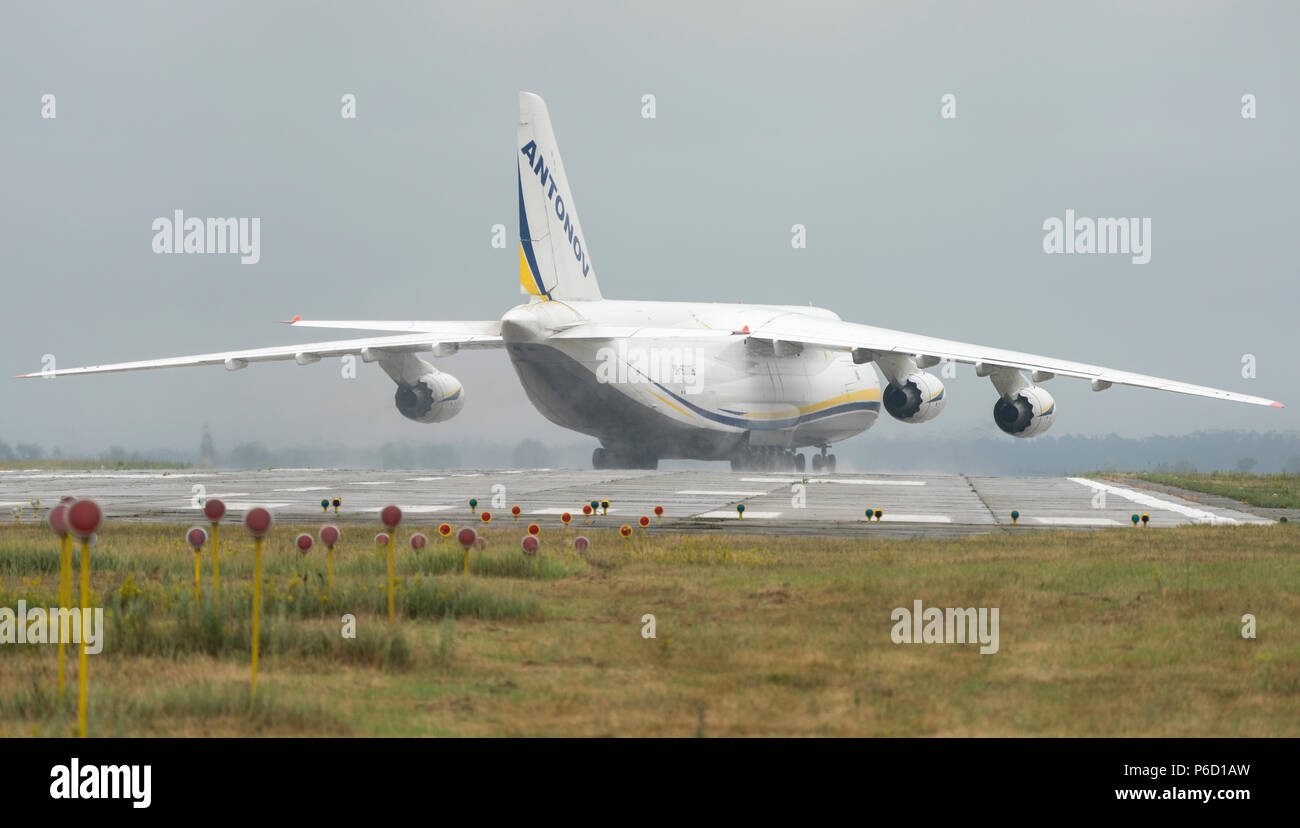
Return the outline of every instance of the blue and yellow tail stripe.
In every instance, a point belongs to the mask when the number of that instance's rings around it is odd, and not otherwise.
[[[550,298],[542,279],[533,248],[522,190],[522,179],[517,169],[519,213],[520,251],[520,283],[524,290],[531,295]]]

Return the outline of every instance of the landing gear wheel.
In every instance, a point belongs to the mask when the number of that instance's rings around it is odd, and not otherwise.
[[[836,457],[833,453],[826,457],[825,463],[826,471],[829,473],[835,473],[836,467]]]
[[[592,460],[593,468],[599,470],[607,468],[608,458],[608,451],[603,447],[598,447],[593,451]]]
[[[795,453],[793,458],[794,470],[798,472],[803,472],[806,467],[806,459],[804,455],[800,453]]]
[[[814,454],[812,457],[812,469],[814,472],[818,472],[822,471],[824,464],[824,459],[822,455],[818,454]]]

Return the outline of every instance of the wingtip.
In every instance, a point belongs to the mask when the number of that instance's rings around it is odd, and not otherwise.
[[[281,323],[291,325],[301,321],[301,315],[295,315],[292,319],[286,320],[281,320]]]
[[[1285,405],[1279,402],[1271,402],[1269,407],[1281,408],[1285,408]]]

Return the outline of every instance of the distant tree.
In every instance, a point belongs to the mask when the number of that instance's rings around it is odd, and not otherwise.
[[[1173,473],[1183,475],[1196,474],[1197,468],[1194,464],[1187,460],[1181,460],[1172,467]]]
[[[1288,459],[1283,469],[1284,473],[1291,474],[1300,474],[1300,455],[1296,455]],[[0,442],[0,451],[2,451],[3,444]]]
[[[243,468],[264,468],[271,465],[271,455],[265,446],[258,442],[249,442],[236,445],[230,452],[230,461],[233,466]]]
[[[16,452],[18,459],[27,460],[39,460],[44,458],[44,451],[38,444],[30,443],[16,443]]]
[[[1245,457],[1240,459],[1239,459],[1236,465],[1238,471],[1248,474],[1254,469],[1257,464],[1256,458],[1250,457]]]
[[[513,465],[517,468],[540,468],[552,466],[551,452],[545,445],[534,439],[526,439],[517,444],[512,455]]]
[[[455,445],[437,444],[426,444],[418,448],[417,455],[417,460],[419,468],[454,468],[461,465],[459,449]]]
[[[13,449],[6,443],[0,439],[0,460],[11,460],[16,459]]]

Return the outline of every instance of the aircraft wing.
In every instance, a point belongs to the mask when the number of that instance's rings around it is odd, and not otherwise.
[[[500,333],[467,333],[448,330],[444,332],[424,332],[401,335],[306,343],[101,365],[22,374],[16,378],[29,378],[115,372],[204,365],[225,365],[228,370],[237,370],[253,362],[292,360],[305,365],[323,358],[355,354],[369,361],[388,353],[411,353],[453,347],[502,347]],[[496,322],[482,323],[442,323],[454,327],[459,325],[498,326]]]
[[[496,347],[500,345],[500,321],[397,321],[375,320],[303,320],[299,315],[283,323],[296,327],[302,327],[437,334],[444,342],[461,341],[463,347]],[[489,344],[476,344],[475,336],[494,338],[496,342]]]
[[[1273,400],[1225,390],[1056,358],[977,345],[853,323],[783,313],[757,325],[750,334],[751,338],[857,351],[868,360],[875,354],[930,358],[925,362],[932,364],[945,360],[974,365],[980,376],[1009,371],[1036,371],[1035,381],[1042,381],[1056,375],[1092,380],[1094,390],[1102,390],[1113,384],[1125,385],[1281,408],[1283,404]]]

